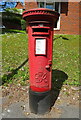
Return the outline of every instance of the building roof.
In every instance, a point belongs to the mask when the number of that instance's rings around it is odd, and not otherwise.
[[[16,6],[14,7],[20,9],[24,9],[24,6],[22,2],[17,2]]]

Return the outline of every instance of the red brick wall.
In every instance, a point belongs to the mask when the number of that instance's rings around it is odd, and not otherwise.
[[[80,6],[78,2],[70,2],[68,3],[62,3],[61,6],[61,13],[60,18],[61,16],[60,23],[60,30],[55,30],[55,34],[79,34],[79,29],[80,31],[79,26],[79,15],[80,9],[79,11]]]
[[[37,2],[25,2],[25,10],[34,9],[32,8],[37,8],[38,6],[37,7]]]
[[[60,18],[61,16],[60,21],[60,30],[55,30],[55,34],[79,34],[81,30],[81,28],[78,26],[81,25],[80,19],[81,15],[80,16],[81,10],[81,6],[80,2],[65,2],[67,3],[62,2],[61,5],[61,11]],[[33,8],[37,8],[38,7],[36,2],[25,2],[25,10],[32,9]]]

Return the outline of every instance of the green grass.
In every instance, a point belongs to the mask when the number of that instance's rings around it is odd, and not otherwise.
[[[12,72],[24,62],[28,57],[27,50],[28,52],[27,45],[28,47],[27,36],[26,34],[16,33],[10,34],[12,33],[8,33],[6,34],[2,34],[2,62],[3,74],[2,72],[3,79],[3,83],[5,83],[20,81],[20,82],[25,81],[29,77],[27,73],[28,73],[28,71],[27,64],[17,71],[17,74],[13,75],[14,76],[9,78],[9,80],[7,74],[10,72]]]
[[[61,70],[67,74],[68,76],[68,78],[65,82],[65,84],[75,85],[79,85],[79,36],[77,35],[56,35],[55,38],[55,40],[53,44],[54,48],[53,46],[54,50],[53,48],[53,69],[56,69]]]
[[[26,80],[30,79],[29,78],[29,71],[28,65],[27,61],[26,64],[16,71],[13,71],[17,68],[28,58],[28,52],[27,48],[28,44],[28,41],[26,33],[16,33],[10,34],[12,33],[1,34],[0,36],[2,36],[2,69],[3,67],[2,77],[3,83],[7,84],[8,83],[19,83],[23,85],[27,84]],[[54,39],[55,39],[53,43],[53,70],[57,69],[62,71],[68,75],[68,79],[64,81],[64,84],[75,85],[79,85],[79,67],[78,69],[79,61],[79,36],[77,35],[55,35]],[[11,72],[10,74],[8,73]]]

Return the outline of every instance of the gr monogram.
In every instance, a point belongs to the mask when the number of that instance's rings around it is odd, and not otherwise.
[[[39,72],[35,74],[36,83],[41,83],[43,80],[46,84],[47,82],[47,78],[46,80],[47,76],[47,73]]]

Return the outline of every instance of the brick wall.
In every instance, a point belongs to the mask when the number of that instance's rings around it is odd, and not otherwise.
[[[80,6],[78,2],[69,2],[67,3],[62,3],[61,6],[61,13],[60,18],[61,16],[60,23],[60,30],[55,30],[55,34],[79,34],[79,29],[80,31],[79,26],[79,16],[80,8],[79,10]]]
[[[32,8],[37,8],[38,6],[37,7],[37,2],[25,2],[25,10],[34,9]]]
[[[55,30],[55,34],[74,34],[78,35],[80,33],[81,29],[80,26],[81,28],[80,24],[81,26],[81,21],[80,23],[81,18],[79,17],[81,17],[80,12],[81,14],[80,10],[81,12],[81,3],[79,2],[64,2],[66,3],[62,2],[61,4],[61,8],[60,21],[60,30]],[[25,10],[28,10],[33,8],[37,8],[38,7],[36,2],[32,1],[34,2],[25,2]]]

